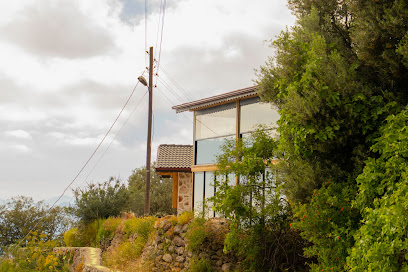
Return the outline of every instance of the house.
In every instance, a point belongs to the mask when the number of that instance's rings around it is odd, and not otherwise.
[[[217,170],[216,161],[216,156],[219,154],[220,148],[226,139],[234,139],[238,141],[240,138],[244,138],[254,131],[255,126],[262,125],[277,126],[276,122],[280,118],[276,107],[268,103],[262,103],[256,91],[257,86],[254,86],[190,102],[172,107],[177,113],[189,111],[194,113],[193,145],[191,150],[192,154],[186,154],[186,158],[190,157],[191,161],[190,169],[191,171],[190,188],[190,209],[197,210],[201,207],[204,199],[214,196],[216,188],[212,185],[215,178],[220,181],[227,181],[235,185],[238,181],[232,173],[229,177],[218,176],[214,178],[214,171]],[[159,150],[158,156],[167,156]],[[214,212],[209,210],[209,216],[215,216]],[[171,162],[172,158],[166,158]]]

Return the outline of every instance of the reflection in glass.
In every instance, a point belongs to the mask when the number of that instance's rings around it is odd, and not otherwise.
[[[277,108],[273,107],[270,103],[261,103],[259,97],[251,98],[240,101],[240,133],[244,133],[254,131],[254,128],[258,125],[266,125],[272,127],[277,127],[277,122],[280,117]]]
[[[200,213],[203,211],[203,207],[204,187],[204,172],[195,172],[194,175],[194,209],[195,213]]]
[[[215,189],[214,186],[214,172],[205,172],[205,190],[206,208],[206,213],[207,213],[209,217],[214,217],[214,212],[212,209],[212,204],[206,200],[214,196]]]
[[[236,133],[236,102],[218,106],[196,111],[195,113],[196,117],[195,128],[195,138],[196,140],[229,135]]]
[[[220,154],[222,143],[223,145],[226,140],[234,139],[234,136],[226,136],[228,137],[224,137],[208,139],[196,141],[196,146],[195,144],[196,152],[196,156],[195,163],[196,165],[203,164],[209,164],[216,163],[216,156]]]

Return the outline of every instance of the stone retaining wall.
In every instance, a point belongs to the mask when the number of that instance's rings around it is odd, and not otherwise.
[[[223,243],[219,244],[205,240],[199,250],[195,252],[190,251],[187,244],[186,234],[190,224],[173,226],[168,217],[155,223],[155,232],[154,239],[145,246],[141,259],[142,265],[149,267],[149,271],[189,271],[192,259],[200,260],[204,259],[211,262],[212,267],[217,271],[233,271],[232,269],[238,268],[236,259],[232,255],[223,253]],[[214,233],[225,235],[225,231],[228,230],[228,222],[224,219],[212,218],[205,225]]]

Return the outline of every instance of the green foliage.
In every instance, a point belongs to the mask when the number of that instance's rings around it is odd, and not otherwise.
[[[190,221],[194,219],[194,212],[192,211],[186,211],[182,213],[183,214],[178,215],[177,219],[179,224],[182,225],[184,225],[190,222]]]
[[[11,199],[5,204],[0,206],[0,255],[6,246],[14,244],[28,233],[32,231],[36,230],[46,235],[45,240],[51,240],[56,238],[64,232],[70,225],[70,218],[65,209],[61,207],[54,207],[51,209],[43,202],[36,202],[30,197],[19,196]]]
[[[154,171],[154,162],[151,167],[150,178],[151,185],[150,190],[150,213],[154,215],[160,215],[175,214],[176,210],[172,206],[172,180],[167,178],[160,179],[159,175]],[[135,169],[131,175],[128,180],[128,187],[131,194],[129,201],[129,209],[134,212],[136,216],[143,216],[144,214],[145,185],[146,181],[146,167],[140,167],[142,168]]]
[[[405,252],[403,228],[389,226],[387,213],[392,214],[404,225],[405,214],[397,212],[404,208],[404,185],[406,164],[405,157],[405,113],[397,115],[408,102],[406,87],[408,83],[407,71],[408,47],[408,3],[398,0],[387,1],[367,0],[288,0],[289,6],[298,19],[295,26],[283,32],[273,43],[276,53],[258,72],[260,91],[264,99],[277,105],[280,113],[279,130],[278,156],[282,163],[280,170],[284,194],[290,200],[297,219],[293,226],[302,232],[302,236],[313,244],[305,252],[318,260],[311,265],[313,271],[319,271],[323,269],[363,271],[396,271],[405,268]],[[388,124],[383,125],[388,116]],[[336,237],[341,239],[333,242]]]
[[[387,119],[387,123],[380,129],[381,135],[371,149],[380,156],[368,160],[363,172],[357,179],[359,189],[354,205],[360,209],[363,215],[362,224],[355,235],[356,242],[348,260],[349,270],[354,271],[404,271],[408,269],[407,261],[408,241],[407,232],[408,212],[408,187],[407,183],[408,165],[408,109],[395,116],[391,115]]]
[[[215,182],[217,190],[215,195],[212,199],[215,211],[231,220],[230,230],[225,239],[225,251],[232,251],[243,259],[243,266],[250,271],[281,271],[288,270],[295,271],[304,269],[304,263],[306,259],[302,257],[302,249],[305,244],[297,231],[289,228],[291,217],[290,208],[281,191],[280,167],[276,160],[273,160],[277,147],[277,142],[269,134],[267,128],[261,127],[247,139],[243,140],[238,143],[234,141],[228,142],[222,147],[223,152],[218,158],[219,173],[226,175],[232,172],[239,177],[239,184],[231,187],[228,182]]]
[[[103,222],[99,228],[98,231],[96,238],[96,243],[100,245],[101,245],[105,242],[112,240],[116,230],[123,220],[120,218],[112,217],[110,217],[103,221]]]
[[[56,255],[58,254],[53,253],[53,248],[60,246],[59,241],[47,240],[47,234],[40,234],[36,231],[30,233],[25,247],[12,254],[13,257],[6,257],[0,264],[0,272],[19,272],[25,271],[29,272],[40,271],[56,271],[69,272],[70,260],[71,262],[70,256]]]
[[[352,207],[351,203],[354,198],[356,187],[354,184],[342,183],[333,183],[328,181],[319,189],[314,191],[311,201],[305,204],[292,205],[294,208],[294,215],[298,220],[291,224],[293,228],[300,230],[303,237],[313,243],[309,247],[305,248],[305,255],[311,258],[315,258],[317,263],[311,263],[311,271],[325,271],[329,270],[339,271],[343,271],[345,267],[346,259],[348,255],[348,249],[352,247],[354,243],[353,235],[361,217],[359,210]]]
[[[207,259],[200,259],[192,258],[190,262],[190,266],[189,271],[194,272],[212,272],[217,271],[211,267],[211,261]]]
[[[94,184],[90,184],[84,189],[78,188],[74,190],[74,194],[76,202],[76,214],[81,220],[85,224],[97,219],[106,218],[113,216],[118,216],[123,211],[127,209],[130,193],[124,184],[121,184],[121,180],[112,178],[110,180],[103,183]]]
[[[64,242],[67,247],[77,247],[82,246],[82,243],[79,238],[80,238],[80,233],[78,229],[79,228],[73,228],[69,230],[67,230],[64,234]]]
[[[149,217],[132,218],[125,221],[123,231],[125,233],[126,237],[128,237],[132,235],[137,235],[137,237],[141,237],[145,242],[154,229],[154,223],[156,222],[157,218],[151,216]]]
[[[196,218],[190,223],[189,228],[186,234],[187,244],[187,248],[192,251],[194,252],[198,252],[204,244],[204,242],[210,235],[211,234],[206,231],[205,224],[206,220],[203,218],[200,217]]]

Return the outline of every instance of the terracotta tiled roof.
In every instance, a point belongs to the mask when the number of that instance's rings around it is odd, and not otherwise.
[[[254,86],[245,88],[229,92],[214,96],[194,101],[185,103],[180,105],[173,106],[172,109],[176,110],[177,113],[187,111],[193,111],[205,107],[239,99],[246,97],[251,96],[257,95],[256,89],[257,91],[258,86]]]
[[[158,147],[156,165],[155,167],[157,171],[189,171],[192,165],[193,155],[193,145],[177,145],[173,144],[169,145],[163,144]]]

